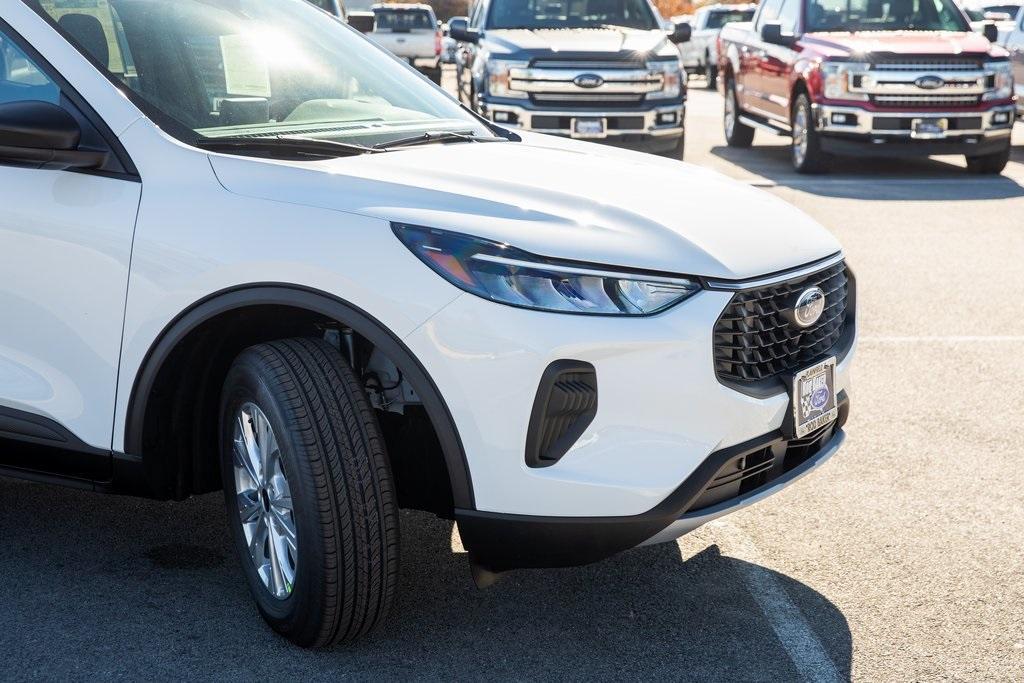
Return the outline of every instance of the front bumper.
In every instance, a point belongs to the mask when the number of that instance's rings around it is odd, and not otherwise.
[[[493,102],[481,101],[480,108],[485,117],[505,127],[568,137],[577,137],[573,131],[573,118],[601,119],[605,121],[605,134],[598,138],[587,137],[582,139],[635,146],[631,143],[648,143],[647,147],[658,147],[658,151],[669,151],[684,133],[685,103],[679,102],[655,106],[641,110],[588,108],[574,109],[540,109],[526,103]]]
[[[814,105],[817,129],[822,133],[822,147],[824,151],[843,155],[864,156],[923,156],[947,154],[981,155],[999,151],[1008,146],[1016,108],[1011,104],[996,106],[984,111],[871,111],[857,106]],[[946,119],[948,128],[942,137],[921,137],[914,134],[914,121],[920,119]]]

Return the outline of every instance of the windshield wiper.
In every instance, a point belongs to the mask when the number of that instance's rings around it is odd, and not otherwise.
[[[470,133],[449,131],[429,131],[419,135],[373,145],[375,150],[387,150],[393,148],[458,141],[465,142],[506,142],[508,138],[479,136]]]
[[[325,158],[332,158],[379,152],[375,148],[354,143],[346,143],[323,139],[294,136],[277,135],[272,137],[250,137],[233,136],[214,138],[201,138],[194,143],[197,147],[218,151],[242,151],[280,153],[296,156],[311,156]]]

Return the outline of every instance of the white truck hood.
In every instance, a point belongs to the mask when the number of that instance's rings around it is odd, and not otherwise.
[[[544,256],[623,267],[728,279],[746,279],[809,263],[841,251],[835,237],[803,213],[771,195],[712,172],[685,163],[596,145],[526,134],[523,142],[433,144],[379,154],[311,162],[286,162],[211,154],[212,168],[227,191],[246,196],[362,214],[387,220],[456,231],[505,243]]]

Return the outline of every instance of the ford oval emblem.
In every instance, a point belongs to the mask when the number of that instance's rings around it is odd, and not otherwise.
[[[941,77],[933,75],[927,75],[917,78],[914,82],[916,86],[923,89],[932,90],[939,88],[945,85],[945,81]]]
[[[573,79],[573,83],[579,87],[584,88],[596,88],[604,84],[604,80],[600,75],[589,73],[579,75]]]
[[[803,291],[798,298],[793,311],[793,320],[801,327],[805,328],[811,326],[819,320],[824,312],[826,300],[825,292],[819,287],[815,286]]]

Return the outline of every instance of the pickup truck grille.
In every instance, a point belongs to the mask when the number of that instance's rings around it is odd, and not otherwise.
[[[875,95],[871,99],[875,104],[893,107],[951,107],[976,105],[981,99],[976,95]]]
[[[510,72],[510,88],[527,93],[535,103],[563,107],[589,103],[599,106],[601,102],[638,103],[649,93],[661,91],[663,76],[644,67],[621,68],[631,64],[621,63],[618,68],[608,68],[607,64],[589,64],[585,67],[569,62],[549,62],[559,66],[542,68],[537,64],[524,68],[513,68]],[[599,84],[591,87],[581,87],[575,81],[581,74],[599,78]]]
[[[904,59],[897,61],[877,61],[873,63],[873,70],[880,71],[920,71],[924,72],[931,71],[971,71],[983,69],[983,64],[980,60],[972,58],[956,59],[945,57],[926,58],[928,57],[910,60]]]
[[[983,95],[994,86],[994,76],[986,67],[984,62],[976,58],[920,57],[911,59],[901,58],[890,61],[875,61],[849,73],[850,92],[864,95],[875,105],[885,108],[949,108],[974,106],[980,103]]]
[[[833,349],[843,336],[848,320],[849,280],[845,264],[841,263],[813,274],[767,287],[736,293],[719,318],[714,328],[714,356],[716,376],[722,383],[748,385],[774,379],[781,374],[793,372],[824,356]],[[787,311],[791,310],[802,291],[817,285],[825,292],[826,307],[819,320],[810,327],[801,328],[787,320]]]

